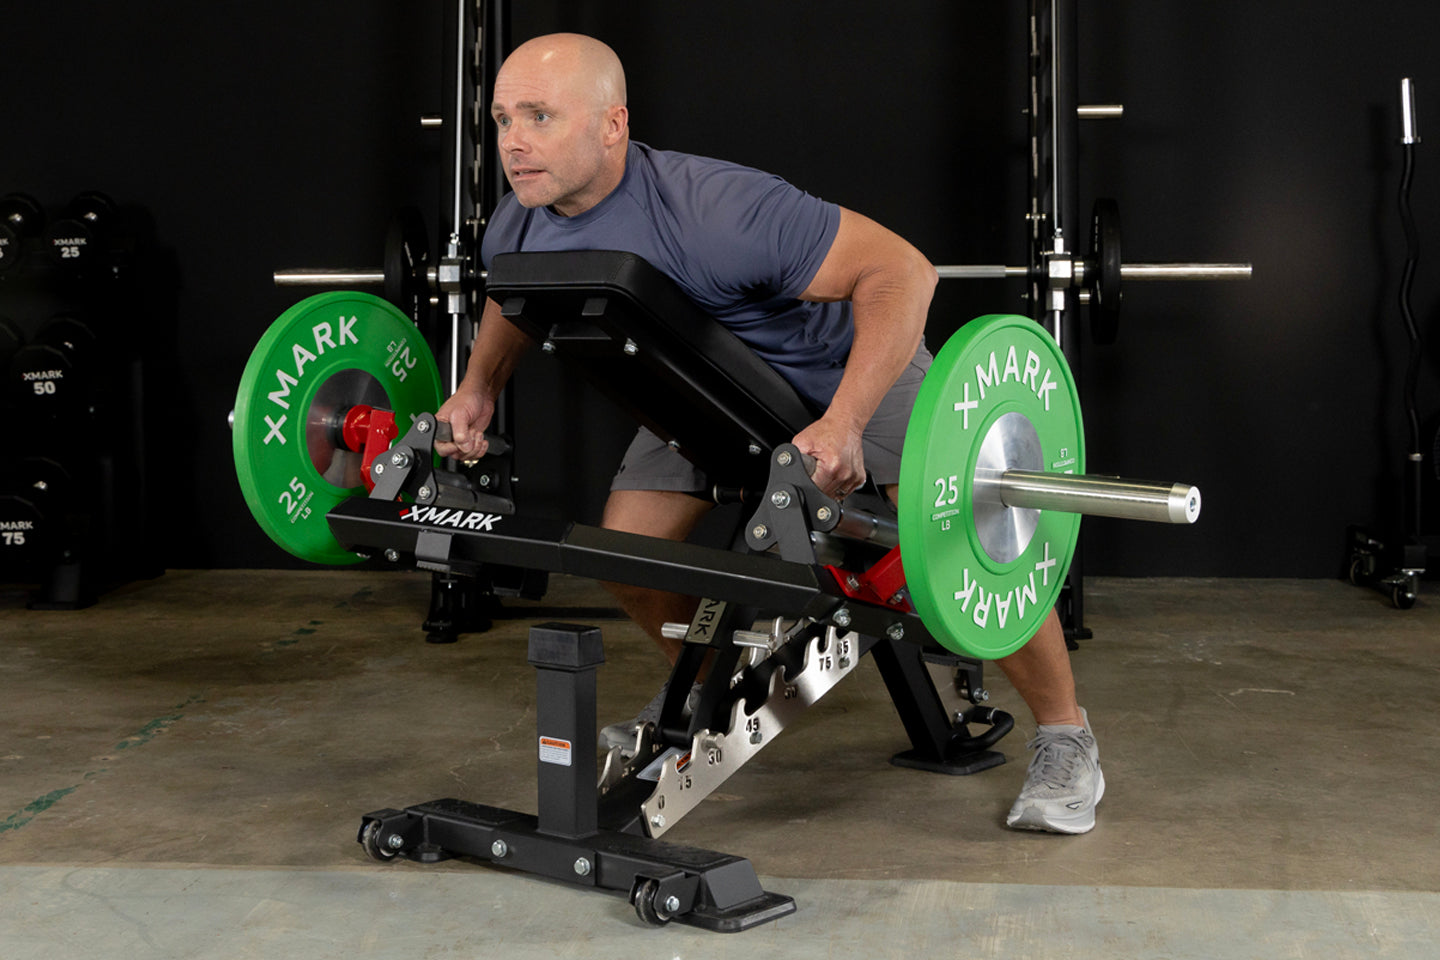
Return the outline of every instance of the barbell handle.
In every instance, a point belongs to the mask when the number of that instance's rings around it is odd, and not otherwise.
[[[1008,470],[991,480],[976,472],[974,495],[978,498],[996,497],[1007,506],[1015,508],[1031,508],[1144,521],[1182,524],[1195,523],[1202,507],[1199,488],[1187,484],[1144,481],[1099,476]]]
[[[385,281],[384,271],[355,270],[346,268],[290,268],[274,271],[272,280],[276,286],[315,286],[332,287],[383,286]],[[437,281],[436,267],[432,266],[426,270],[426,280],[433,287]],[[481,270],[476,274],[482,283],[487,279],[489,271]]]
[[[1137,280],[1141,281],[1158,280],[1216,280],[1249,279],[1253,271],[1251,263],[1121,263],[1121,280]]]
[[[1004,279],[1012,277],[1026,277],[1029,273],[1029,268],[1000,265],[934,265],[940,279],[960,279],[964,280],[987,279]]]
[[[384,271],[361,271],[346,269],[308,268],[293,268],[274,271],[273,278],[276,286],[323,286],[330,287],[383,286],[385,281]]]
[[[1141,481],[1098,476],[1019,471],[1000,473],[993,481],[977,474],[973,496],[978,500],[998,500],[1011,508],[1030,508],[1143,521],[1182,524],[1194,523],[1200,515],[1201,496],[1198,488],[1188,484]],[[888,549],[899,542],[898,527],[894,520],[841,504],[840,519],[832,533],[852,539],[867,541]]]
[[[1121,279],[1134,281],[1213,280],[1249,279],[1254,271],[1250,263],[1176,263],[1125,263],[1121,265]],[[995,265],[935,265],[939,279],[975,280],[980,279],[1001,279],[1029,276],[1030,270],[1026,267]]]

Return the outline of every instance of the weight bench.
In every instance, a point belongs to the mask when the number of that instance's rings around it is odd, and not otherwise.
[[[1014,726],[1010,715],[985,707],[982,663],[941,648],[912,610],[894,554],[894,522],[879,495],[852,495],[843,506],[816,489],[791,438],[818,416],[783,379],[728,330],[698,309],[669,278],[632,253],[585,252],[502,254],[492,264],[486,288],[504,316],[709,474],[716,500],[761,505],[745,522],[744,550],[725,550],[513,515],[473,491],[458,491],[428,467],[440,424],[424,413],[392,448],[392,465],[373,497],[350,497],[328,513],[329,526],[344,549],[413,559],[421,568],[465,576],[493,563],[647,585],[704,597],[692,623],[666,625],[684,644],[657,724],[641,726],[631,751],[611,750],[597,770],[594,672],[604,658],[598,629],[560,624],[537,625],[530,634],[530,662],[538,668],[539,813],[534,816],[452,799],[374,812],[363,819],[359,839],[372,858],[429,861],[462,854],[581,885],[623,891],[646,923],[674,920],[716,930],[737,931],[794,911],[793,900],[761,890],[748,860],[669,844],[659,838],[870,653],[880,671],[911,745],[893,763],[953,774],[968,774],[1005,762],[991,747]],[[685,699],[707,656],[714,657],[693,714],[684,716]],[[989,728],[972,736],[971,723]]]

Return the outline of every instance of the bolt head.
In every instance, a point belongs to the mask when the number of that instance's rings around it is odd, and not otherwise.
[[[508,853],[508,846],[504,840],[500,839],[496,839],[492,844],[491,849],[492,855],[497,858],[504,858]]]
[[[404,844],[404,840],[401,835],[392,833],[388,837],[386,842],[388,847],[394,850],[400,849]]]
[[[430,427],[429,421],[421,420],[416,423],[416,430],[421,433],[425,433],[429,431]]]
[[[679,898],[671,894],[665,901],[663,905],[666,912],[672,914],[678,912],[680,905]]]
[[[581,857],[574,862],[573,868],[575,873],[580,876],[587,876],[591,872],[592,866],[590,861],[587,858]]]
[[[776,460],[780,466],[789,466],[793,459],[791,453],[787,451],[782,451],[778,453]]]
[[[902,624],[897,622],[889,625],[886,630],[886,635],[893,640],[902,640],[905,632]]]
[[[546,353],[554,353],[556,350],[556,346],[553,341],[547,340],[542,343],[542,351]]]
[[[666,819],[662,814],[657,813],[650,818],[650,823],[653,828],[658,829],[665,827]]]
[[[624,353],[630,356],[635,356],[638,352],[638,348],[633,340],[627,340],[623,347]]]
[[[386,560],[393,563],[398,561],[399,555],[397,551],[393,548],[387,548],[384,553],[384,556]]]
[[[832,617],[834,624],[840,627],[844,628],[849,626],[851,622],[851,615],[847,608],[842,608],[836,611]]]
[[[776,490],[771,496],[771,503],[778,509],[783,509],[789,506],[791,499],[790,494],[784,490]]]
[[[762,452],[761,448],[758,444],[752,443],[748,445],[748,453],[751,455],[758,455]],[[232,419],[233,417],[233,411],[232,413]]]
[[[768,536],[768,527],[764,524],[757,524],[752,528],[751,535],[753,539],[762,540]]]
[[[826,506],[820,506],[816,512],[816,517],[819,522],[828,522],[832,515],[831,507]]]
[[[750,742],[753,744],[759,744],[763,741],[763,737],[760,731],[754,731],[750,736]]]
[[[417,492],[418,498],[423,501],[431,498],[433,492],[429,486],[421,486]]]
[[[373,467],[373,473],[377,475],[377,476],[383,474],[385,467],[384,463],[376,461]]]

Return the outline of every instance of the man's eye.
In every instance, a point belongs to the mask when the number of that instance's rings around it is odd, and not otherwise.
[[[543,123],[549,119],[549,115],[545,113],[535,113],[535,119],[537,123]]]
[[[510,121],[508,117],[501,116],[495,118],[495,123],[500,127],[505,127],[509,125]]]

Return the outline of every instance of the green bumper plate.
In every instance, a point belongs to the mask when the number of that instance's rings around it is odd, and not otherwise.
[[[257,522],[276,543],[295,556],[312,562],[341,565],[363,559],[341,548],[329,529],[325,515],[345,498],[366,493],[359,472],[359,454],[340,449],[333,426],[348,406],[361,403],[393,411],[402,436],[419,413],[436,411],[442,399],[439,373],[431,352],[411,320],[383,299],[358,292],[321,293],[297,304],[275,321],[259,342],[247,364],[235,399],[233,446],[238,479],[246,501]]]
[[[928,630],[946,648],[963,655],[993,660],[1017,651],[1034,634],[1058,599],[1078,537],[1080,514],[1041,511],[1033,536],[1015,559],[998,563],[982,546],[976,527],[972,483],[982,442],[998,418],[1015,411],[1030,419],[1040,440],[1043,471],[1062,473],[1084,472],[1083,421],[1073,378],[1058,346],[1043,328],[1026,317],[990,315],[965,325],[942,347],[920,389],[907,430],[900,472],[899,528],[901,555],[912,602]]]

